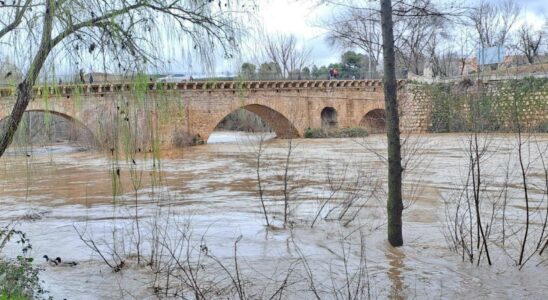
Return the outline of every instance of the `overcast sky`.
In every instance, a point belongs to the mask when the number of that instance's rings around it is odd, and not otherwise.
[[[321,20],[328,17],[330,8],[324,5],[317,5],[319,1],[311,0],[257,0],[258,8],[256,17],[257,23],[253,25],[251,30],[250,35],[259,35],[263,32],[267,34],[278,34],[295,35],[300,45],[305,46],[311,50],[311,60],[313,64],[320,65],[327,64],[338,60],[341,52],[339,49],[334,49],[325,42],[325,36],[326,30],[320,27]],[[247,37],[247,43],[237,58],[230,60],[221,60],[217,63],[216,72],[221,72],[238,70],[242,63],[247,61],[258,64],[260,59],[258,53],[260,49],[260,45],[250,37]]]
[[[238,71],[243,62],[262,63],[265,59],[259,56],[261,48],[261,41],[254,40],[251,36],[257,36],[261,33],[272,34],[294,34],[301,45],[311,50],[311,63],[320,66],[339,61],[341,54],[348,50],[330,46],[325,40],[327,30],[321,27],[322,20],[327,20],[336,8],[325,5],[319,5],[320,0],[256,0],[257,8],[255,17],[247,24],[250,29],[249,36],[243,40],[242,49],[238,55],[231,59],[224,59],[220,52],[216,59],[213,72],[218,75],[223,74],[233,74]],[[200,63],[186,50],[181,51],[181,44],[171,43],[168,36],[163,50],[166,56],[170,57],[161,69],[149,70],[155,73],[181,73],[195,76],[199,74],[210,73],[204,71],[204,64]],[[523,12],[516,28],[527,21],[538,30],[544,24],[548,14],[548,0],[514,0],[523,6]],[[477,4],[480,0],[450,0],[454,1],[460,1],[469,6]],[[98,71],[92,62],[84,71]],[[69,69],[61,71],[67,74],[73,73],[75,71]],[[378,5],[378,1],[369,2],[374,6]],[[372,0],[355,0],[364,3]],[[495,2],[502,0],[489,0]],[[435,0],[439,1],[450,1],[448,0]],[[71,65],[65,62],[65,66]]]
[[[257,6],[255,21],[251,21],[248,27],[252,28],[251,35],[256,35],[260,32],[271,34],[294,34],[301,45],[311,50],[311,63],[320,66],[339,61],[341,54],[348,50],[330,46],[325,40],[326,30],[320,26],[322,20],[327,20],[336,8],[324,5],[318,5],[319,0],[256,0]],[[204,74],[203,65],[189,55],[190,51],[181,51],[181,44],[170,43],[167,37],[167,43],[163,50],[169,58],[161,70],[149,70],[156,73],[167,73]],[[235,74],[243,62],[251,62],[257,65],[265,61],[257,56],[262,42],[248,38],[243,41],[245,46],[234,59],[225,60],[220,53],[214,64],[214,73],[219,74]],[[545,22],[548,15],[548,0],[516,0],[523,8],[523,13],[517,25],[527,22],[539,29]],[[83,65],[75,66],[69,62],[58,61],[60,65],[65,67],[60,72],[64,74],[74,74],[75,70],[83,67],[87,71],[102,71],[101,64],[91,60]],[[459,1],[467,1],[469,5],[476,4],[480,0],[455,0]],[[371,0],[355,0],[364,3]],[[372,1],[372,5],[378,5],[378,1]],[[111,72],[118,72],[115,70],[107,70]],[[498,0],[490,0],[495,3]],[[436,0],[440,1],[450,1],[448,0]]]
[[[334,8],[323,5],[317,5],[318,1],[310,0],[258,0],[258,7],[257,18],[262,24],[264,31],[273,34],[279,33],[286,34],[294,34],[303,45],[305,45],[312,50],[312,63],[318,65],[322,65],[338,61],[341,54],[348,49],[332,48],[325,40],[325,36],[326,30],[320,27],[321,21],[327,19]],[[523,8],[522,16],[516,25],[520,26],[523,22],[527,22],[537,29],[541,28],[544,24],[548,15],[548,0],[516,0]],[[249,50],[244,49],[238,58],[227,61],[220,61],[217,63],[216,72],[221,72],[237,70],[243,61],[250,61],[254,62],[253,55],[250,55]],[[480,0],[464,0],[465,3],[469,5],[477,4]],[[497,0],[491,0],[492,3],[497,2]],[[254,53],[257,51],[250,51]]]

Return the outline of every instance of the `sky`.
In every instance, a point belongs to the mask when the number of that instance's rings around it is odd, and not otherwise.
[[[275,34],[294,35],[301,46],[311,50],[310,65],[326,65],[339,61],[341,56],[345,51],[354,49],[343,49],[339,47],[330,45],[326,40],[327,29],[321,27],[322,21],[328,20],[336,8],[332,6],[319,4],[321,0],[256,0],[256,5],[255,15],[247,22],[248,34],[242,41],[242,49],[233,59],[224,59],[222,54],[218,53],[213,64],[213,70],[204,68],[204,64],[198,62],[189,52],[180,51],[181,44],[167,45],[164,50],[172,57],[166,65],[159,70],[151,71],[157,73],[185,74],[197,77],[205,74],[212,75],[232,75],[237,73],[243,62],[250,62],[258,65],[266,60],[258,54],[262,51],[261,39],[252,38],[264,34],[277,35]],[[515,0],[522,6],[523,12],[516,25],[521,26],[525,21],[536,29],[540,29],[544,25],[548,15],[548,0]],[[450,0],[464,2],[465,6],[477,4],[480,0]],[[495,3],[503,0],[483,0]],[[372,1],[372,6],[376,5],[379,1]],[[372,0],[357,0],[363,3]],[[450,1],[448,0],[435,0],[439,1]]]
[[[339,58],[340,54],[338,49],[332,49],[325,41],[325,35],[328,31],[320,26],[321,22],[329,17],[332,8],[325,6],[318,5],[313,1],[278,0],[274,1],[270,1],[266,0],[258,14],[263,24],[264,30],[268,33],[294,34],[300,42],[312,50],[313,63],[318,65],[327,64]]]
[[[256,28],[249,33],[258,35],[262,32],[274,35],[278,34],[293,35],[297,38],[299,44],[311,50],[311,63],[318,65],[325,65],[339,60],[341,53],[340,49],[333,48],[325,42],[325,34],[328,31],[320,26],[322,19],[326,19],[330,13],[330,8],[326,6],[317,4],[318,1],[310,0],[257,0],[257,6],[256,19],[257,23],[252,26]],[[255,43],[248,36],[247,49],[242,49],[240,55],[234,59],[229,61],[222,60],[217,64],[216,71],[237,70],[242,63],[248,61],[258,64],[260,59],[256,56],[260,49],[256,49],[258,45],[249,45]]]
[[[343,49],[329,45],[325,39],[327,30],[320,26],[322,20],[326,20],[334,8],[326,5],[318,5],[318,1],[310,0],[258,0],[257,20],[262,24],[258,26],[266,32],[272,34],[292,34],[296,36],[300,43],[311,50],[311,63],[319,66],[338,61],[342,53],[349,49]],[[520,26],[525,22],[529,24],[536,29],[540,29],[546,22],[548,15],[548,0],[515,0],[522,6],[523,12],[516,25]],[[249,61],[255,63],[256,58],[249,54],[249,50],[244,49],[238,58],[229,61],[221,60],[216,64],[216,73],[237,70],[242,62]],[[479,0],[462,0],[468,5],[478,4]],[[495,3],[502,0],[490,0],[490,2]],[[253,53],[257,52],[252,50]]]
[[[261,45],[261,40],[255,40],[249,37],[262,32],[268,34],[294,34],[300,45],[312,50],[310,64],[320,66],[339,61],[341,54],[346,51],[356,49],[343,49],[329,45],[326,39],[327,29],[321,27],[322,20],[327,20],[336,8],[325,5],[319,5],[320,0],[256,0],[255,18],[247,24],[250,29],[250,36],[244,39],[242,49],[238,55],[230,60],[223,59],[220,52],[213,64],[214,68],[213,72],[217,74],[235,74],[243,62],[251,62],[257,65],[265,61],[258,56]],[[180,50],[180,45],[171,45],[167,51],[172,57],[163,69],[156,72],[161,73],[173,73],[196,74],[205,73],[203,65],[198,62],[187,52]],[[517,25],[527,22],[537,29],[543,26],[548,16],[548,0],[516,0],[523,8],[523,13]],[[477,4],[479,0],[455,0],[467,2],[471,4]],[[84,71],[97,71],[90,61],[90,66]],[[68,67],[62,71],[68,74],[75,71]],[[357,0],[363,3],[371,0]],[[487,0],[491,2],[496,2],[502,0]],[[378,4],[378,1],[372,1],[373,5]],[[67,66],[70,63],[61,63]],[[448,0],[435,0],[439,1],[450,1]]]

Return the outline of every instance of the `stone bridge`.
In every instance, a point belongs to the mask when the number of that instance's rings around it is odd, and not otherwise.
[[[35,87],[33,98],[26,111],[41,111],[59,115],[71,120],[89,129],[99,142],[108,143],[109,137],[120,133],[112,132],[113,127],[127,126],[127,131],[146,136],[144,140],[157,137],[162,145],[173,144],[179,135],[190,134],[205,141],[223,118],[240,107],[254,113],[263,119],[279,137],[302,137],[307,128],[336,127],[343,128],[361,126],[374,130],[382,130],[384,123],[384,97],[382,81],[352,80],[303,80],[299,81],[268,81],[192,82],[170,83],[141,82],[106,84],[43,86]],[[0,119],[5,118],[10,112],[15,100],[15,88],[2,88],[0,92]],[[403,127],[419,129],[416,120],[404,121]]]

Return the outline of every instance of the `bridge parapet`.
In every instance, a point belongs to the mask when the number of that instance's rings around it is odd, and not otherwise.
[[[144,84],[134,83],[83,84],[46,86],[36,86],[33,90],[34,95],[39,96],[47,95],[54,96],[68,96],[74,94],[86,94],[109,93],[128,92],[142,89],[154,91],[157,90],[212,90],[216,91],[227,90],[245,90],[290,89],[343,88],[383,87],[382,81],[378,80],[283,80],[278,81],[198,81],[174,83],[165,83],[149,82]],[[13,96],[17,93],[15,87],[9,87],[7,88],[0,88],[0,97],[8,97]],[[398,84],[403,85],[406,81],[400,80]]]

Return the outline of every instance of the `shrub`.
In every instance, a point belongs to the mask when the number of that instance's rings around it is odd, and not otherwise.
[[[44,296],[47,292],[41,288],[39,277],[39,268],[33,266],[33,258],[24,256],[32,247],[26,237],[25,233],[13,229],[8,227],[0,228],[0,252],[7,242],[17,237],[16,243],[21,245],[21,250],[24,255],[17,256],[17,259],[8,259],[0,256],[0,300],[5,299],[33,299],[39,296]]]
[[[537,127],[535,131],[542,133],[548,133],[548,121],[543,121],[545,122],[540,123]]]
[[[194,146],[199,144],[203,144],[204,142],[201,138],[195,135],[189,133],[185,131],[176,131],[173,137],[173,144],[177,147],[183,147]]]
[[[308,128],[305,132],[304,137],[307,138],[349,138],[364,137],[368,136],[368,132],[364,128],[360,127],[351,127],[353,128],[330,129],[312,128]]]
[[[0,259],[0,299],[33,299],[36,295],[44,293],[41,287],[38,275],[40,270],[32,265],[33,259],[29,257],[19,256],[15,260],[11,259]]]
[[[364,128],[360,127],[354,127],[350,128],[345,128],[338,130],[339,132],[339,136],[337,137],[347,137],[351,138],[360,137],[364,137],[368,136],[368,133]]]

